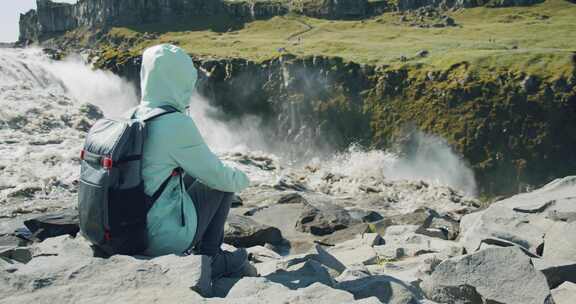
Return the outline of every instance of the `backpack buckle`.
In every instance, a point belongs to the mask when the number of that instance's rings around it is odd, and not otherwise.
[[[102,167],[108,170],[112,168],[113,166],[113,161],[111,157],[107,156],[103,158],[102,159]]]
[[[182,169],[180,168],[176,168],[172,171],[171,176],[178,176],[182,173]]]

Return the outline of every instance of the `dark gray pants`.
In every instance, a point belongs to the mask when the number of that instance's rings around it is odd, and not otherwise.
[[[216,255],[219,251],[223,242],[224,232],[224,225],[228,215],[234,195],[233,193],[223,192],[212,189],[191,177],[185,174],[184,181],[188,193],[194,202],[198,218],[196,234],[194,238],[192,252],[198,254],[212,256]]]

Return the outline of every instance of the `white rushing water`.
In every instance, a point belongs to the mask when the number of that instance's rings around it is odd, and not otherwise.
[[[112,73],[94,70],[83,62],[79,56],[56,62],[49,60],[37,49],[18,50],[14,49],[0,49],[0,169],[2,173],[0,179],[0,191],[10,191],[23,183],[36,183],[45,188],[61,185],[70,185],[78,175],[77,154],[81,147],[86,123],[82,118],[87,110],[85,103],[95,104],[108,116],[118,116],[137,103],[137,95],[132,85]],[[440,139],[420,133],[417,138],[424,150],[418,150],[409,157],[401,157],[390,152],[375,150],[366,151],[356,147],[320,159],[308,160],[307,164],[321,169],[317,172],[330,172],[345,175],[357,180],[422,180],[433,184],[449,186],[472,196],[476,194],[476,186],[472,172],[461,159]],[[240,120],[225,122],[217,120],[218,112],[199,96],[192,97],[191,114],[210,147],[219,153],[252,151],[258,149],[270,155],[270,141],[264,138],[261,131],[260,120],[256,117],[245,117]],[[290,162],[285,160],[284,167],[291,169]]]

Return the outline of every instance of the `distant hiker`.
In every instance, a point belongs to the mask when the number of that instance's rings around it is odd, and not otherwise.
[[[212,257],[213,277],[219,277],[229,275],[242,269],[247,262],[247,253],[243,249],[233,252],[222,251],[224,226],[235,192],[243,191],[249,184],[247,176],[241,171],[223,164],[205,143],[192,118],[185,114],[197,80],[197,72],[190,57],[180,47],[165,44],[152,47],[144,51],[141,70],[141,103],[136,113],[136,117],[142,117],[157,107],[172,107],[176,111],[156,118],[146,124],[147,134],[143,145],[142,175],[145,193],[155,200],[147,215],[148,239],[147,255],[156,256],[189,252]]]

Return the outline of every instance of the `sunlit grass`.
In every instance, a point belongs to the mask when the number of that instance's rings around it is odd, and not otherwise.
[[[194,20],[176,25],[147,25],[136,28],[113,28],[110,35],[136,39],[136,43],[130,46],[131,52],[141,52],[145,47],[162,42],[176,43],[191,53],[205,56],[228,57],[240,57],[261,61],[279,56],[283,51],[298,55],[314,55],[337,56],[353,62],[398,66],[418,64],[433,69],[444,69],[460,62],[468,62],[475,68],[486,70],[491,68],[519,70],[544,76],[557,76],[571,73],[573,68],[572,57],[576,49],[576,5],[564,0],[550,0],[531,7],[463,9],[449,14],[460,26],[445,28],[416,28],[401,23],[397,14],[387,13],[365,21],[334,21],[295,16],[276,17],[265,21],[255,21],[242,25],[225,18],[221,20]],[[159,32],[159,37],[152,39],[137,39],[144,32]],[[422,58],[415,55],[422,50],[428,50],[429,56]],[[301,40],[289,38],[300,33]]]

